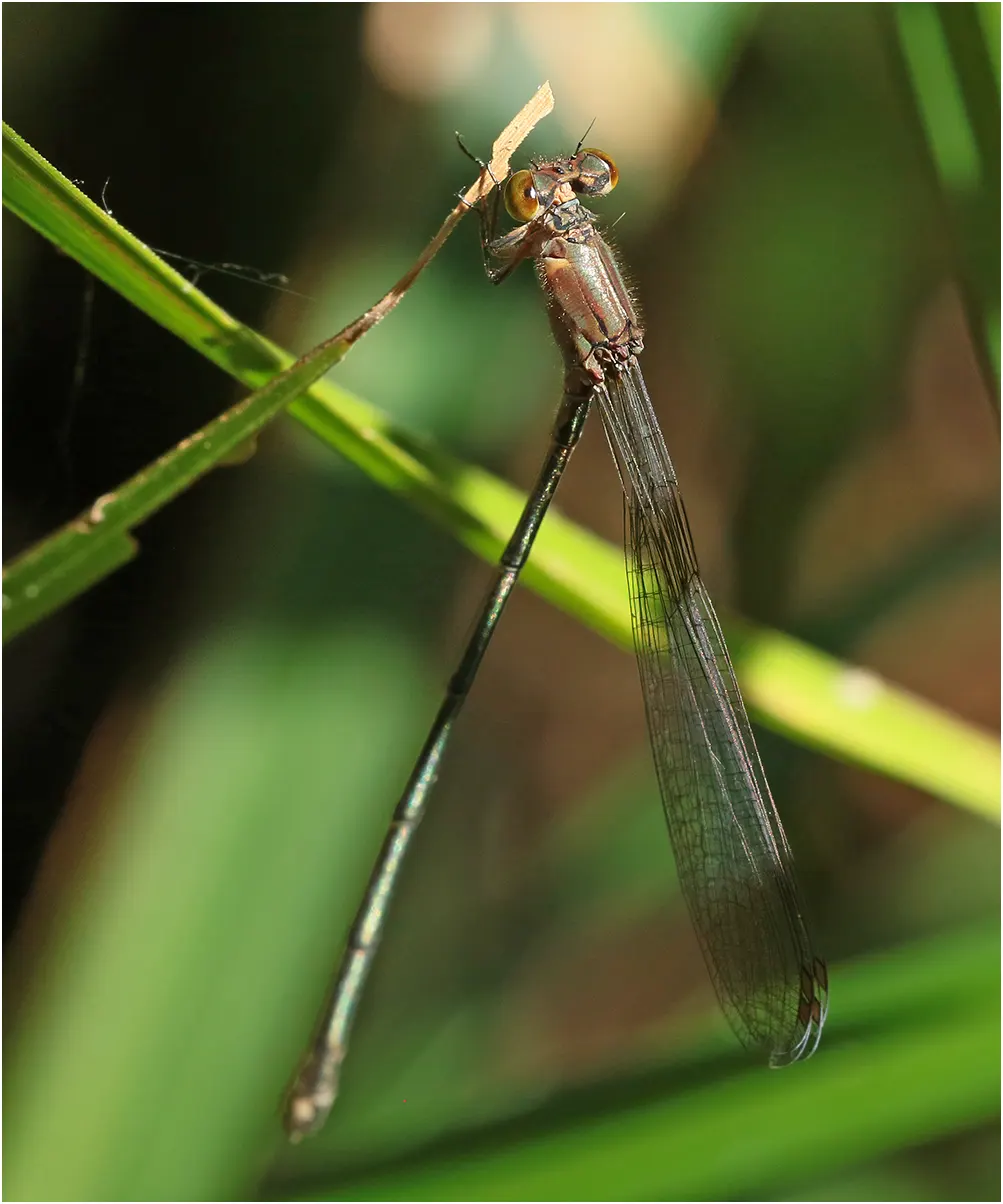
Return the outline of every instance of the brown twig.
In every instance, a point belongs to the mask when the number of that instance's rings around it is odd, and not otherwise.
[[[463,195],[416,261],[393,287],[372,307],[325,343],[344,342],[346,350],[393,309],[442,246],[464,214],[488,195],[496,183],[507,176],[511,157],[538,122],[552,111],[555,103],[549,82],[545,82],[500,134],[493,144],[491,160]]]

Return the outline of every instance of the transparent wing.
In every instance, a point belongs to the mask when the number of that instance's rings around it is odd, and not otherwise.
[[[596,390],[601,416],[619,470],[625,494],[625,546],[635,644],[656,771],[683,892],[723,1011],[744,1044],[767,1049],[773,1066],[809,1057],[817,1046],[828,1004],[827,967],[814,953],[806,929],[786,838],[768,786],[717,617],[700,577],[687,520],[674,471],[635,360]]]

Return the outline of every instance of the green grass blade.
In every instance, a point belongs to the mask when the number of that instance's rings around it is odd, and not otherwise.
[[[3,575],[4,642],[65,604],[129,560],[138,548],[128,533],[250,439],[300,393],[343,357],[348,345],[337,338],[319,346],[264,386],[185,439],[116,489],[102,496],[86,511],[51,536],[44,539],[6,566]]]
[[[84,194],[5,123],[3,127],[3,204],[114,290],[192,346],[254,388],[286,364],[277,364],[271,351],[259,346],[259,336],[232,318]]]
[[[745,627],[734,653],[739,676],[756,719],[833,756],[894,776],[986,817],[999,816],[999,745],[989,735],[868,674],[863,691],[861,673],[780,632]],[[4,203],[99,277],[237,379],[257,389],[293,363],[293,357],[226,314],[93,203],[6,126],[4,130]],[[405,431],[373,407],[325,380],[315,382],[288,406],[288,413],[381,485],[397,493],[484,559],[495,560],[514,526],[524,499],[518,491]],[[622,552],[553,512],[545,522],[521,580],[540,595],[627,649],[632,646]]]
[[[991,390],[996,404],[1000,378],[999,235],[1000,180],[999,5],[923,3],[898,3],[893,7],[898,44],[931,161],[948,209],[958,250],[972,335],[991,378]]]
[[[85,519],[80,518],[34,547],[3,570],[3,639],[4,643],[46,617],[131,560],[138,550],[135,540],[120,526],[109,527],[89,538],[91,527]]]
[[[869,671],[851,666],[787,636],[760,628],[747,644],[739,638],[733,651],[746,699],[766,726],[802,743],[830,752],[835,746],[853,751],[849,759],[961,805],[987,819],[999,820],[1000,747],[989,735],[954,719],[938,708],[887,683]]]

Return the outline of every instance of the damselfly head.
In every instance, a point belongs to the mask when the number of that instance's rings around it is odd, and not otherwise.
[[[572,196],[601,197],[609,194],[618,184],[618,170],[611,156],[595,148],[583,148],[570,157],[533,163],[533,170],[524,169],[516,172],[508,179],[504,189],[504,202],[510,217],[522,223],[531,222],[552,206],[567,202]]]

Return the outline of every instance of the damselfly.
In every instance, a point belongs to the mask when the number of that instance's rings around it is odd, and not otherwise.
[[[294,1139],[320,1128],[334,1101],[349,1033],[380,936],[399,869],[436,779],[448,736],[594,402],[597,406],[624,491],[626,563],[635,645],[654,761],[681,886],[721,1006],[742,1043],[764,1049],[773,1067],[809,1057],[817,1047],[828,1007],[827,969],[812,947],[793,871],[791,853],[770,792],[718,620],[702,581],[677,480],[638,364],[644,330],[610,248],[581,199],[606,196],[617,184],[618,170],[608,154],[579,146],[573,156],[537,163],[510,176],[504,188],[505,205],[519,227],[494,239],[497,203],[481,227],[489,277],[497,284],[525,259],[533,259],[547,297],[551,326],[565,363],[564,392],[547,457],[499,565],[499,570],[398,806],[354,924],[326,1011],[288,1101],[286,1127]]]

